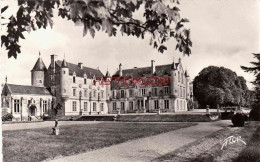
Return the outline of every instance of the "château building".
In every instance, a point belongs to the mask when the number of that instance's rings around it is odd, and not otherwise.
[[[61,60],[57,60],[57,55],[50,55],[51,63],[47,69],[43,61],[40,56],[31,71],[31,86],[17,85],[6,82],[2,90],[2,110],[3,114],[10,113],[13,115],[13,120],[23,121],[26,120],[34,120],[41,119],[45,116],[52,116],[57,113],[57,108],[62,108],[58,110],[58,115],[68,116],[77,115],[93,115],[123,113],[133,113],[156,112],[160,109],[163,112],[172,112],[187,111],[187,102],[192,100],[192,85],[188,73],[184,70],[180,59],[176,64],[175,62],[165,65],[156,66],[152,60],[150,67],[127,69],[123,69],[120,63],[119,69],[112,77],[107,70],[105,77],[100,70],[83,66],[82,63],[75,64],[67,62],[65,59]],[[146,78],[151,82],[148,84],[143,84]]]
[[[128,69],[123,69],[121,63],[119,66],[119,70],[112,76],[113,80],[111,87],[111,99],[109,105],[109,113],[115,113],[120,110],[120,113],[148,112],[157,112],[159,109],[163,112],[174,112],[187,111],[187,105],[188,101],[192,100],[193,93],[191,81],[187,71],[184,69],[180,58],[179,61],[175,63],[174,60],[171,64],[155,66],[155,62],[153,59],[151,62],[151,66],[147,67]],[[135,79],[136,82],[136,78],[139,80],[143,80],[144,82],[132,84]],[[147,84],[143,84],[147,79],[151,81]],[[164,81],[159,84],[157,82],[161,80]],[[121,82],[117,83],[119,79]],[[130,83],[126,81],[130,81]]]

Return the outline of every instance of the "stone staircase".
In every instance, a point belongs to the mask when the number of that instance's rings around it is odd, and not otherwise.
[[[35,116],[31,116],[31,121],[42,121],[43,119],[39,117]]]

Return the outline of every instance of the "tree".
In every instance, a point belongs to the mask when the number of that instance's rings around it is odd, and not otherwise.
[[[255,98],[253,97],[255,99],[253,105],[252,103],[252,108],[253,108],[250,113],[250,118],[254,120],[260,120],[260,54],[253,53],[255,59],[256,57],[257,61],[253,62],[249,62],[253,65],[253,67],[249,67],[241,66],[242,69],[246,72],[253,73],[256,78],[255,79],[252,83],[255,85]]]
[[[198,101],[201,106],[204,107],[209,104],[211,107],[215,107],[218,105],[226,105],[224,106],[233,105],[248,105],[248,90],[245,79],[242,77],[238,77],[236,73],[230,70],[223,67],[210,66],[206,68],[205,68],[200,72],[198,76],[196,76],[193,83],[194,91],[194,96]]]
[[[76,25],[83,25],[83,37],[88,33],[94,38],[96,32],[101,30],[106,32],[110,36],[116,36],[119,29],[122,35],[130,35],[144,39],[145,36],[149,36],[151,45],[162,53],[168,48],[164,45],[172,36],[177,42],[176,49],[185,54],[190,56],[192,43],[190,39],[190,30],[184,28],[184,23],[189,22],[188,19],[180,17],[180,10],[177,6],[180,2],[177,0],[101,0],[63,0],[62,5],[60,0],[18,0],[19,8],[15,16],[11,16],[9,19],[10,21],[7,25],[7,34],[1,36],[2,43],[8,51],[8,57],[17,57],[17,53],[20,53],[19,39],[25,39],[23,32],[27,31],[28,32],[49,26],[53,27],[53,9],[59,9],[58,15],[63,18],[73,21]],[[143,12],[144,22],[139,18],[134,17],[134,12],[139,11],[141,7]],[[7,9],[3,8],[2,13]]]

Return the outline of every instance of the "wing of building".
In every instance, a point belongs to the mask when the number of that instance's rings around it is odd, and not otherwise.
[[[13,120],[34,120],[41,119],[45,116],[68,115],[92,115],[120,113],[131,113],[156,112],[160,109],[163,112],[170,112],[187,111],[187,104],[192,98],[192,85],[190,81],[188,73],[184,70],[180,59],[176,64],[175,62],[165,65],[155,66],[155,63],[152,59],[151,66],[142,68],[124,69],[120,63],[119,69],[112,77],[107,70],[105,77],[100,70],[84,66],[82,63],[75,64],[67,62],[65,59],[59,61],[56,55],[50,55],[51,63],[47,69],[43,61],[40,56],[31,71],[31,86],[18,85],[10,84],[6,82],[3,88],[2,95],[2,110],[4,114],[9,113],[13,114]]]
[[[187,104],[192,98],[192,89],[188,73],[184,70],[180,59],[176,64],[173,60],[173,64],[160,65],[156,66],[155,61],[151,60],[151,66],[147,67],[128,69],[123,69],[121,64],[119,65],[119,69],[113,76],[113,81],[111,87],[111,99],[109,103],[109,113],[116,113],[118,110],[121,113],[151,112],[158,112],[160,108],[161,112],[172,112],[187,111],[188,107]]]

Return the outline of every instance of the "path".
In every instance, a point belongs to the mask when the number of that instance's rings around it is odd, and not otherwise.
[[[223,121],[211,122],[199,123],[198,125],[180,129],[166,133],[161,134],[149,137],[143,138],[104,148],[76,155],[60,158],[52,160],[52,162],[111,162],[133,162],[137,162],[141,161],[143,162],[150,161],[156,158],[173,151],[185,145],[195,141],[212,133],[230,125],[231,125],[231,122],[226,120],[227,121],[221,120]]]

